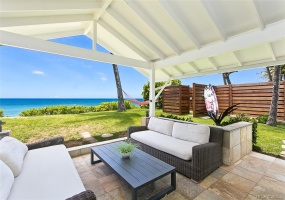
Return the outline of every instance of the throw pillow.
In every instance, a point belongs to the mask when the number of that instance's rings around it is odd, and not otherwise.
[[[184,140],[201,144],[204,144],[209,142],[210,134],[210,129],[208,126],[204,125],[196,125],[192,124],[182,123],[175,122],[173,126],[173,131],[172,136],[178,139]]]
[[[28,150],[27,146],[18,140],[14,138],[7,136],[0,140],[0,160],[2,160],[12,171],[15,177],[19,175],[21,171],[24,158]]]
[[[169,120],[165,120],[154,117],[151,117],[149,122],[148,125],[148,129],[156,132],[171,136],[172,134],[173,125],[173,121]]]
[[[7,199],[10,193],[10,191],[13,185],[14,180],[14,176],[11,170],[4,162],[0,160],[0,193],[0,198],[1,200],[4,199],[4,200]]]

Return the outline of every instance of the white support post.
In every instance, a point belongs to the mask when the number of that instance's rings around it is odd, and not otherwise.
[[[96,45],[97,43],[97,21],[95,20],[93,20],[93,25],[92,23],[93,27],[93,38],[92,39],[93,43],[92,41],[93,46],[93,50],[96,51],[97,51]]]
[[[155,116],[155,70],[154,65],[155,64],[151,63],[150,76],[150,86],[149,101],[150,99],[149,104],[149,116],[151,117]]]

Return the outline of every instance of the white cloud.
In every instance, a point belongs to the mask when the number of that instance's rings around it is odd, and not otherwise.
[[[41,71],[32,71],[33,74],[40,75],[45,75],[45,73]]]
[[[99,75],[101,80],[103,81],[107,81],[107,77],[104,73],[98,72],[97,72]]]

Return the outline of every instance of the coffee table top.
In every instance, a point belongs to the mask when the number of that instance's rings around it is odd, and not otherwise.
[[[94,154],[95,153],[99,158],[103,162],[110,167],[120,176],[130,184],[133,188],[137,188],[142,187],[150,182],[158,179],[174,171],[175,171],[175,167],[172,166],[144,152],[136,148],[132,153],[131,158],[123,159],[118,149],[117,146],[123,142],[115,142],[117,143],[112,143],[91,148]]]

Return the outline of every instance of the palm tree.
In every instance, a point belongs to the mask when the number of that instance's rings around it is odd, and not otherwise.
[[[267,80],[269,82],[273,81],[272,80],[272,78],[274,74],[274,66],[267,66],[264,71],[262,71],[259,73],[257,73],[261,75],[260,78]],[[284,81],[285,79],[285,64],[283,65],[281,65],[280,80],[280,81]]]
[[[279,90],[279,86],[281,70],[282,65],[278,65],[274,67],[273,87],[273,91],[271,103],[268,120],[267,120],[266,124],[272,126],[276,126],[277,120],[277,112],[278,106]]]
[[[116,64],[111,64],[113,65],[113,69],[116,82],[117,91],[118,99],[118,112],[122,112],[126,111],[126,110],[124,102],[122,88],[120,79],[119,72],[118,68]]]
[[[223,81],[224,81],[224,85],[230,85],[231,83],[230,76],[229,78],[230,74],[237,72],[238,71],[234,71],[232,72],[228,72],[222,73]]]

